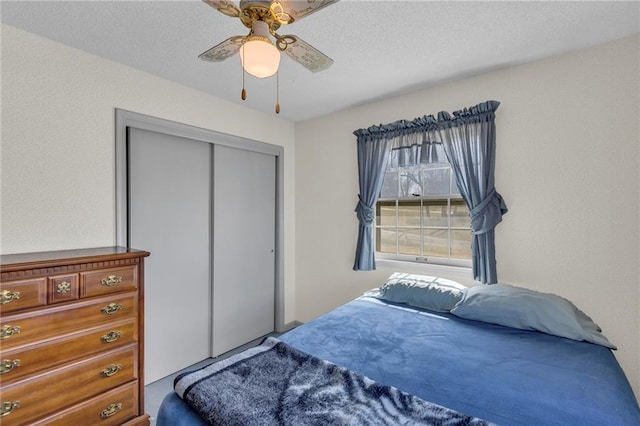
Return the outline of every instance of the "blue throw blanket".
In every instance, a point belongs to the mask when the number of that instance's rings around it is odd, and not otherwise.
[[[262,344],[197,371],[178,376],[174,383],[175,392],[210,424],[247,426],[258,425],[425,425],[488,425],[489,423],[422,400],[392,387],[381,385],[359,374],[309,355],[273,338],[267,338]]]

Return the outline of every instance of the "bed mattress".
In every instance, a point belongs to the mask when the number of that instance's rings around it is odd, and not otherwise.
[[[392,386],[431,402],[499,424],[508,425],[640,425],[640,410],[630,386],[611,350],[591,343],[576,341],[540,333],[463,319],[451,315],[394,304],[370,297],[361,297],[283,335],[279,339],[303,351],[354,371],[383,384]],[[165,398],[158,416],[158,425],[195,425],[203,423],[176,394],[172,393]]]

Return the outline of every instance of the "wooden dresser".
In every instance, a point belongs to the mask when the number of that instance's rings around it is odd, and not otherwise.
[[[144,413],[143,348],[143,297],[144,259],[148,252],[118,247],[7,255],[0,256],[0,422],[3,426],[22,425],[149,425],[149,416]]]

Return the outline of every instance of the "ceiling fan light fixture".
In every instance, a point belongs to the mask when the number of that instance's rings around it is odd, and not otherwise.
[[[280,51],[273,44],[268,36],[269,32],[267,23],[260,21],[256,21],[253,26],[252,32],[246,39],[240,50],[240,57],[243,69],[248,73],[258,78],[264,78],[272,76],[278,71],[280,59]]]
[[[311,0],[301,1],[279,0],[240,0],[239,8],[230,0],[202,0],[228,17],[238,18],[245,27],[250,28],[248,36],[232,36],[199,55],[200,59],[212,62],[220,62],[239,52],[242,69],[242,86],[241,99],[246,100],[245,78],[247,73],[260,79],[276,75],[276,113],[280,113],[279,94],[279,65],[281,52],[285,52],[288,56],[312,72],[322,71],[332,65],[333,60],[293,34],[279,35],[276,31],[283,25],[290,24],[339,0]]]
[[[272,76],[278,71],[280,59],[280,52],[269,40],[259,36],[249,36],[247,40],[240,50],[240,55],[242,66],[246,72],[258,78],[264,78]]]

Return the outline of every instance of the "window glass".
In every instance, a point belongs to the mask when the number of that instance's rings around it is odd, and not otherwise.
[[[420,238],[421,230],[414,228],[398,228],[398,254],[413,255],[419,256],[421,253],[421,243]]]
[[[451,241],[451,257],[458,259],[471,259],[471,245],[472,235],[469,230],[452,230],[451,233],[452,234]]]
[[[421,203],[420,201],[398,201],[398,227],[421,227],[421,222],[420,213]]]
[[[376,209],[376,229],[375,236],[376,252],[395,259],[461,265],[468,265],[471,258],[471,237],[469,212],[458,190],[450,167],[445,163],[388,169],[385,175],[380,197]]]
[[[423,171],[423,181],[424,195],[448,195],[450,192],[450,178],[449,176],[450,168],[425,168]]]
[[[396,243],[397,233],[396,228],[378,228],[376,234],[376,251],[383,253],[396,254]]]
[[[450,215],[451,219],[451,228],[463,228],[470,229],[471,221],[469,216],[469,212],[465,202],[462,200],[451,200],[451,211]]]
[[[444,258],[449,258],[449,229],[424,229],[424,251],[425,256],[432,256]]]
[[[407,170],[400,173],[400,198],[413,197],[418,197],[422,195],[422,191],[420,177],[420,170]]]
[[[398,194],[398,172],[396,171],[391,172],[387,171],[385,175],[381,191],[380,198],[396,198]]]
[[[394,201],[378,202],[376,208],[376,222],[377,226],[396,226],[396,203],[397,202]]]
[[[449,192],[453,195],[460,195],[460,192],[456,183],[455,175],[454,177],[452,171],[451,174],[451,192]]]
[[[423,217],[423,226],[428,227],[442,227],[446,228],[449,226],[448,221],[448,214],[449,208],[446,200],[425,200],[422,207]]]

